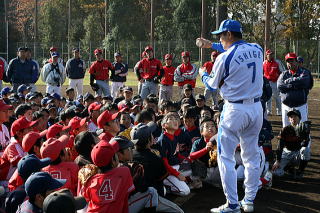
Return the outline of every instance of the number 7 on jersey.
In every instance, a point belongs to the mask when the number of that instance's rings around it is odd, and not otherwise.
[[[252,83],[254,83],[256,74],[256,63],[254,62],[250,63],[248,63],[247,66],[250,70],[251,67],[253,67],[253,74],[252,79]]]

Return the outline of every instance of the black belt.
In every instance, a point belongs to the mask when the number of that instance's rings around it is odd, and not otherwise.
[[[152,79],[145,79],[145,81],[153,82],[152,81],[154,80]]]
[[[237,101],[227,101],[230,103],[236,103],[240,104],[249,103],[249,100],[239,100]],[[254,98],[253,101],[255,103],[260,101],[260,97],[256,98]]]

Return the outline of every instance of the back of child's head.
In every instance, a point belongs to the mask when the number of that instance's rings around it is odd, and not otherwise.
[[[118,107],[117,104],[113,103],[109,103],[104,106],[102,108],[101,106],[100,113],[102,113],[107,110],[110,111],[115,111],[113,110],[118,111]]]
[[[32,116],[32,120],[35,121],[43,117],[44,117],[44,113],[43,115],[40,111],[35,111]]]
[[[18,119],[19,116],[23,116],[28,110],[32,110],[31,106],[27,104],[20,104],[20,106],[19,104],[15,110],[15,114]]]
[[[173,102],[169,100],[165,100],[161,102],[160,107],[159,107],[161,112],[163,113],[172,111],[176,111],[176,110],[175,106]]]
[[[195,108],[193,107],[191,107],[187,109],[183,114],[183,118],[186,119],[197,119],[197,112]]]
[[[82,131],[84,132],[80,132],[75,138],[74,145],[75,150],[81,155],[85,156],[86,157],[90,157],[91,152],[93,145],[97,144],[96,143],[96,139],[94,135],[90,132],[86,131]]]
[[[152,121],[153,121],[153,115],[151,111],[149,110],[143,109],[145,110],[143,110],[139,113],[137,114],[135,118],[135,122],[136,124],[141,123],[146,123]]]

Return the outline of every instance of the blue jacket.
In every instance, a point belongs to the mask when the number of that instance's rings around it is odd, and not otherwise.
[[[111,70],[111,74],[110,79],[112,82],[126,82],[126,77],[128,74],[128,65],[124,63],[113,62],[112,64],[115,68],[115,70]]]
[[[277,87],[280,92],[280,95],[282,103],[290,107],[298,107],[307,103],[307,97],[309,93],[309,91],[312,87],[311,75],[309,71],[303,68],[299,68],[296,73],[293,74],[288,70],[282,73],[281,74],[278,79],[277,83]]]
[[[7,71],[7,76],[11,83],[26,84],[34,83],[34,79],[33,76],[38,75],[34,73],[38,73],[37,68],[37,67],[33,61],[31,60],[26,60],[22,63],[19,57],[12,59],[9,64]]]
[[[66,64],[66,73],[68,78],[73,79],[82,79],[84,78],[86,69],[85,62],[81,59],[71,58],[73,59],[69,59]]]

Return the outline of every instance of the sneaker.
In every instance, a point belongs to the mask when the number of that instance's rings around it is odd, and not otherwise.
[[[215,208],[213,208],[209,211],[212,213],[241,213],[240,207],[239,204],[236,208],[232,209],[230,208],[228,203],[225,204],[220,206],[221,207]]]
[[[248,201],[244,199],[238,204],[240,204],[240,208],[243,209],[244,212],[254,212],[254,203],[252,201]]]
[[[190,189],[198,189],[202,188],[202,181],[200,179],[196,179],[194,180],[190,183],[188,185]]]

